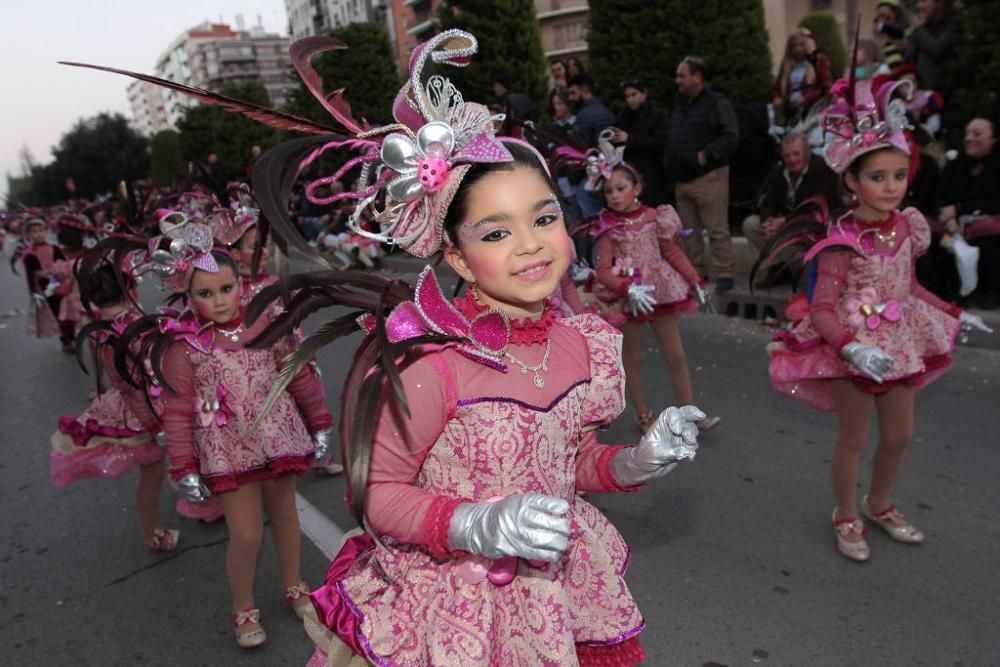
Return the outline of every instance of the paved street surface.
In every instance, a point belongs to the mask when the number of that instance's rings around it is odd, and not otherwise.
[[[746,320],[700,316],[684,319],[684,336],[699,405],[725,421],[704,438],[696,461],[634,495],[591,494],[634,549],[628,580],[648,623],[643,639],[651,665],[950,666],[1000,665],[1000,524],[999,351],[960,348],[955,369],[918,398],[915,442],[897,494],[898,505],[929,537],[919,548],[895,543],[879,532],[871,535],[872,561],[861,566],[836,555],[830,521],[829,460],[835,420],[778,397],[768,387],[764,348],[769,332]],[[60,415],[76,415],[85,408],[88,382],[71,357],[59,353],[57,341],[25,338],[23,279],[2,268],[0,278],[0,665],[300,666],[313,648],[282,598],[273,544],[264,543],[256,590],[270,642],[260,651],[237,650],[228,620],[229,596],[224,574],[225,527],[181,519],[172,513],[172,493],[162,494],[163,523],[183,529],[178,553],[154,556],[140,543],[133,507],[134,479],[86,481],[59,491],[48,478],[49,437]],[[343,505],[343,481],[309,474],[299,485],[303,496],[343,530],[353,527]],[[355,340],[325,350],[320,361],[332,408]],[[644,360],[643,378],[657,408],[671,404],[671,393],[661,357],[650,347]],[[314,585],[321,582],[328,559],[307,539],[303,551],[303,575]],[[633,442],[639,434],[626,414],[604,436],[608,443]]]

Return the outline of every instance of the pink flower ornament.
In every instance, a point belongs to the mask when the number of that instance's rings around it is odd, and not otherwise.
[[[227,400],[228,394],[228,390],[222,385],[218,385],[216,389],[216,396],[207,398],[203,397],[196,400],[196,411],[198,415],[198,420],[202,427],[210,427],[213,423],[217,426],[222,427],[228,423],[228,419],[234,414]]]
[[[880,302],[877,291],[871,287],[865,287],[857,295],[846,300],[845,307],[849,314],[847,320],[850,325],[856,328],[863,326],[872,331],[878,329],[883,319],[890,322],[895,322],[901,320],[901,315],[899,303],[896,299],[890,299],[885,302]]]

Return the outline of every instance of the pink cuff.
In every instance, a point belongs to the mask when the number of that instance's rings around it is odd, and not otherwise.
[[[309,432],[314,433],[332,427],[333,423],[333,416],[328,412],[325,413],[309,421]]]
[[[621,486],[615,479],[611,470],[611,461],[618,452],[632,446],[625,445],[621,446],[605,446],[606,451],[601,453],[597,461],[597,470],[599,479],[606,492],[634,492],[641,488],[643,484],[632,486]]]
[[[948,306],[945,312],[955,318],[959,318],[964,311],[961,307],[954,303],[947,303]]]
[[[443,496],[438,496],[432,503],[424,517],[421,528],[422,539],[432,556],[440,560],[446,560],[461,553],[451,548],[449,542],[449,532],[451,519],[457,506],[468,500]]]
[[[832,346],[839,354],[842,349],[848,344],[857,340],[854,335],[848,332],[844,334],[833,343]]]

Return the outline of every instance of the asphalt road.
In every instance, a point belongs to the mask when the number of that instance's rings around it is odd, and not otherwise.
[[[648,623],[643,639],[651,665],[952,666],[1000,665],[1000,522],[1000,450],[998,402],[1000,351],[962,348],[957,352],[955,369],[918,397],[915,440],[896,497],[897,504],[929,537],[918,548],[895,543],[879,532],[871,535],[872,560],[862,565],[837,555],[830,523],[829,459],[834,427],[833,416],[816,413],[772,393],[767,382],[765,346],[769,333],[750,321],[699,316],[684,319],[683,332],[699,404],[725,421],[703,438],[697,460],[636,494],[590,496],[629,540],[634,554],[627,578]],[[181,550],[169,556],[153,556],[140,542],[132,505],[135,479],[83,481],[60,491],[48,479],[49,438],[60,415],[76,415],[85,408],[88,380],[54,341],[25,338],[23,280],[3,269],[0,280],[0,665],[177,665],[299,666],[311,655],[311,644],[282,600],[272,543],[264,543],[256,590],[270,642],[257,652],[240,652],[232,641],[223,563],[226,534],[223,524],[205,525],[172,515],[172,498],[165,488],[162,498],[163,524],[182,527]],[[341,480],[309,475],[300,482],[300,492],[342,529],[350,529]],[[650,339],[643,367],[644,381],[656,407],[672,402],[665,368]],[[332,408],[355,340],[325,349],[320,360]],[[303,573],[312,584],[320,583],[328,561],[307,539],[303,551]],[[626,414],[604,436],[608,443],[633,442],[639,434]]]

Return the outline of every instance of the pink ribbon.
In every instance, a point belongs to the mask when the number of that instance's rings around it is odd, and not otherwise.
[[[849,324],[855,327],[865,326],[869,330],[873,331],[879,328],[883,319],[890,322],[895,322],[901,319],[900,303],[894,298],[884,302],[879,302],[878,292],[873,287],[866,287],[859,291],[857,297],[851,297],[845,301],[845,307],[849,314],[847,319]]]

